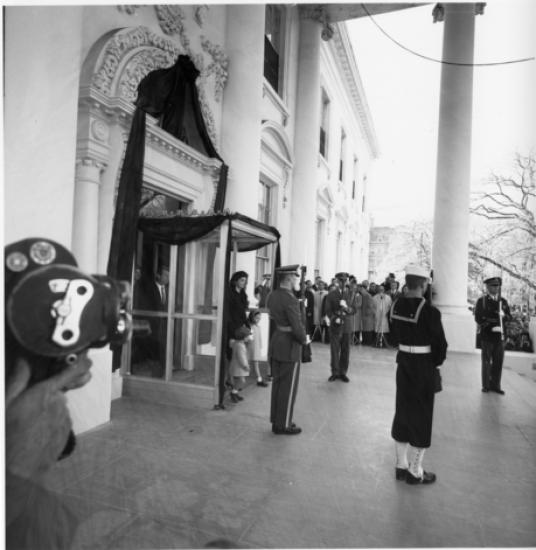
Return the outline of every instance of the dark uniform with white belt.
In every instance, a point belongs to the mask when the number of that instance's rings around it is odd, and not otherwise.
[[[292,435],[300,433],[301,429],[292,422],[293,412],[298,386],[302,347],[308,340],[302,318],[299,301],[294,295],[293,290],[299,288],[300,274],[298,265],[280,267],[275,270],[280,286],[269,294],[267,300],[267,307],[275,329],[270,340],[268,351],[268,359],[271,364],[271,371],[273,378],[272,387],[270,419],[273,433]]]
[[[426,302],[423,295],[429,280],[427,270],[419,266],[411,265],[406,268],[406,283],[409,289],[407,295],[399,297],[392,306],[390,316],[392,325],[391,334],[394,344],[398,345],[396,383],[396,407],[391,434],[396,443],[397,461],[396,478],[411,484],[424,483],[432,483],[436,478],[435,474],[424,472],[422,465],[424,449],[430,447],[431,440],[436,374],[436,370],[446,359],[447,344],[439,310]],[[408,462],[408,450],[413,451]]]
[[[490,277],[484,281],[488,293],[478,299],[475,308],[475,320],[479,327],[481,344],[481,360],[482,392],[492,391],[504,395],[501,385],[501,380],[505,346],[504,337],[504,323],[511,319],[510,309],[506,300],[500,296],[500,290],[502,283],[501,277]]]

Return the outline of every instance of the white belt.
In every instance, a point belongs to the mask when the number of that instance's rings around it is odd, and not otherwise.
[[[501,333],[502,331],[500,326],[494,326],[496,327],[492,327],[491,332],[494,332]]]
[[[422,354],[431,353],[431,346],[408,346],[401,344],[399,344],[398,348],[400,352],[401,351],[413,354]]]

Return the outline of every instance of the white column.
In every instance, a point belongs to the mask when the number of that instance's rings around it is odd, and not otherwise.
[[[256,218],[258,213],[258,186],[260,166],[260,155],[264,53],[264,36],[265,6],[260,5],[231,5],[227,7],[226,52],[229,57],[229,69],[227,83],[224,93],[222,122],[221,155],[229,167],[229,175],[225,205],[228,209]]]
[[[474,349],[474,322],[467,306],[468,260],[471,149],[473,66],[443,64],[441,76],[438,149],[435,202],[432,266],[434,271],[434,304],[440,308],[450,349],[456,351],[469,351]],[[463,4],[445,3],[444,11],[443,61],[473,64],[475,24],[475,3]]]
[[[298,77],[295,112],[296,114],[294,146],[295,161],[292,185],[291,211],[292,227],[292,240],[289,244],[289,258],[282,258],[283,263],[309,263],[308,268],[312,270],[315,256],[315,231],[317,200],[317,167],[319,146],[321,98],[320,83],[320,65],[321,25],[318,21],[302,17],[300,24],[298,63]]]
[[[99,211],[99,197],[100,175],[103,167],[102,163],[98,162],[93,159],[85,158],[77,161],[76,172],[73,217],[73,228],[72,251],[80,268],[85,271],[95,274],[98,264],[98,233]]]

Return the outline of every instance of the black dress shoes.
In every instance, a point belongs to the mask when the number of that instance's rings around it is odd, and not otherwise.
[[[348,383],[351,380],[344,374],[343,374],[338,377],[344,382]]]
[[[402,481],[406,480],[408,472],[408,470],[403,468],[397,468],[399,467],[395,468],[395,476],[396,480],[401,481]]]
[[[329,382],[332,382],[338,379],[339,378],[338,375],[332,374],[328,379]]]
[[[504,390],[503,390],[499,388],[491,388],[490,391],[492,391],[498,394],[503,395],[505,394]]]
[[[489,389],[487,388],[482,388],[482,393],[488,393],[489,391]]]
[[[267,387],[269,385],[263,380],[261,381],[257,381],[257,386],[263,387]]]
[[[430,484],[436,482],[436,475],[433,473],[424,471],[422,477],[414,477],[408,470],[406,477],[406,483],[411,485],[424,484]]]
[[[279,427],[273,426],[271,431],[275,434],[282,435],[296,435],[302,432],[302,429],[296,426],[296,425],[292,425],[288,427]]]

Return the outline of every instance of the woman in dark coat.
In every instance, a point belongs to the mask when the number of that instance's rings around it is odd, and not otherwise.
[[[229,283],[230,287],[228,293],[226,308],[227,312],[227,359],[231,362],[233,351],[231,340],[234,340],[237,329],[245,325],[249,327],[248,320],[248,310],[249,302],[247,294],[245,290],[248,280],[248,274],[244,271],[237,271],[232,276]],[[238,401],[243,399],[233,387],[232,382],[228,375],[228,365],[227,365],[225,377],[226,385],[231,388],[231,391],[235,396]]]

